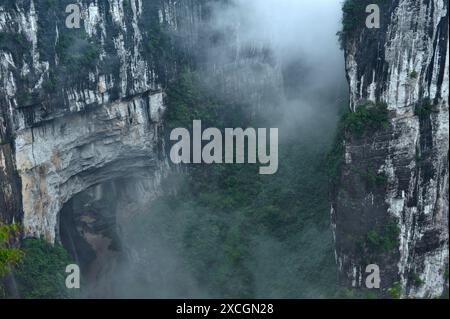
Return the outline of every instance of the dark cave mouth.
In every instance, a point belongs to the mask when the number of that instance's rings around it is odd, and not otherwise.
[[[106,267],[111,265],[117,262],[121,255],[121,250],[120,238],[118,234],[116,208],[119,197],[117,187],[121,180],[102,183],[87,189],[71,198],[63,207],[59,216],[59,238],[62,244],[74,261],[80,268],[84,278],[89,282],[107,271]]]
[[[112,174],[113,178],[94,185],[73,196],[69,201],[64,204],[59,214],[59,227],[57,231],[57,238],[81,270],[83,294],[86,297],[102,298],[109,297],[119,297],[125,281],[136,280],[133,271],[129,271],[131,266],[136,262],[137,244],[129,239],[133,228],[135,217],[148,212],[152,202],[160,195],[159,185],[154,170],[142,169],[134,171],[128,171],[128,175]],[[155,254],[150,257],[155,260]],[[116,279],[120,276],[121,280]]]

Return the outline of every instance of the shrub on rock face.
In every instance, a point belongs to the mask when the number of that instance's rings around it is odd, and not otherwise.
[[[419,287],[424,284],[424,282],[418,274],[414,272],[410,272],[408,276],[409,281],[411,282],[413,286],[418,287]]]
[[[367,236],[367,242],[368,246],[373,252],[377,253],[381,252],[388,253],[392,251],[399,246],[399,240],[400,230],[398,225],[394,222],[389,222],[381,229],[374,229],[369,232]]]
[[[355,112],[348,113],[344,120],[344,127],[346,132],[356,136],[357,137],[362,137],[365,133],[374,132],[380,129],[386,128],[389,123],[389,114],[387,106],[385,103],[379,103],[375,104],[371,103],[366,103],[368,104],[361,105],[357,107]]]
[[[20,228],[15,224],[9,225],[5,225],[0,223],[0,298],[6,297],[6,289],[3,284],[5,278],[21,261],[23,257],[23,253],[20,249],[15,247],[16,240],[19,236],[20,232]]]
[[[12,243],[17,236],[20,232],[19,227],[15,224],[10,225],[6,225],[0,224],[0,279],[10,272],[14,266],[15,266],[22,260],[23,254],[21,250],[17,248],[12,247]]]
[[[433,104],[430,98],[425,98],[420,104],[416,105],[416,106],[414,111],[416,116],[417,116],[421,119],[424,119],[430,116],[433,111]]]
[[[23,243],[22,247],[24,254],[23,262],[15,269],[14,274],[17,284],[18,292],[22,298],[44,298],[48,299],[59,298],[69,298],[71,295],[65,285],[66,274],[65,271],[67,265],[72,264],[70,257],[64,248],[59,244],[51,245],[43,240],[35,239],[26,239]]]
[[[343,3],[342,10],[343,14],[342,21],[342,30],[337,33],[341,47],[343,49],[347,41],[364,21],[363,15],[364,9],[363,3],[360,1],[351,0],[347,0]]]
[[[419,78],[418,77],[418,72],[414,70],[410,73],[409,77],[410,75],[410,78],[415,79]]]
[[[402,288],[400,283],[398,282],[396,282],[392,287],[388,289],[388,291],[392,299],[400,299],[402,296]]]
[[[366,135],[366,134],[375,132],[378,130],[387,128],[389,124],[389,112],[386,103],[376,103],[368,102],[368,103],[358,106],[355,112],[350,112],[344,115],[341,119],[337,130],[336,139],[333,147],[327,156],[326,166],[327,164],[328,175],[334,183],[339,176],[341,167],[344,162],[345,150],[344,144],[345,136],[350,135],[353,137],[360,138]],[[386,176],[378,174],[364,174],[369,184],[377,186],[383,186],[387,181]]]

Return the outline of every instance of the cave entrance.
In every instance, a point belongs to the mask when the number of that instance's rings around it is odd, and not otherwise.
[[[111,272],[114,268],[121,256],[121,250],[120,239],[118,234],[117,213],[117,202],[120,197],[116,185],[121,181],[110,181],[92,187],[76,195],[65,204],[62,209],[59,216],[59,237],[62,243],[73,259],[80,267],[85,283],[98,282],[98,277]]]
[[[129,225],[135,216],[148,211],[151,204],[159,195],[158,179],[151,172],[141,171],[131,173],[127,176],[104,181],[88,188],[73,196],[63,207],[59,214],[59,227],[57,235],[62,244],[80,268],[82,275],[82,293],[84,297],[109,297],[114,298],[120,296],[121,287],[122,283],[117,278],[119,273],[127,273],[129,262],[133,253],[127,241]]]
[[[159,179],[153,175],[143,173],[138,176],[134,175],[103,182],[88,188],[72,197],[63,207],[59,215],[59,224],[58,237],[80,268],[82,273],[81,284],[81,294],[83,298],[187,298],[193,296],[204,296],[184,258],[182,247],[185,225],[184,217],[179,220],[180,214],[173,214],[160,202],[154,201],[164,193],[170,192],[171,184],[163,188]],[[181,215],[189,214],[188,210]]]

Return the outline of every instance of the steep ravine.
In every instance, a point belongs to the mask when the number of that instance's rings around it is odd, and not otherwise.
[[[205,72],[210,68],[208,59],[197,60],[200,47],[194,52],[193,47],[198,46],[209,50],[209,40],[214,32],[200,28],[210,13],[207,1],[172,1],[110,0],[78,1],[82,14],[81,29],[68,29],[65,25],[65,9],[71,0],[52,2],[32,0],[28,1],[1,1],[0,6],[0,69],[1,79],[0,94],[2,117],[1,173],[0,178],[1,188],[2,221],[23,223],[24,237],[42,238],[51,243],[62,242],[88,278],[106,272],[105,265],[116,263],[120,250],[120,225],[163,193],[161,182],[169,171],[165,140],[164,121],[167,105],[167,89],[181,71],[193,64]],[[214,67],[215,85],[222,87],[223,95],[233,93],[259,106],[265,104],[260,91],[266,82],[265,91],[280,78],[279,70],[257,57],[259,49],[253,49],[239,61],[240,57],[227,61],[220,68]],[[111,289],[97,284],[89,291],[93,296],[112,295]],[[244,81],[252,89],[239,91],[239,83]],[[250,68],[244,78],[238,78],[245,72],[239,71],[242,67]],[[252,70],[251,56],[255,56],[256,73]]]
[[[133,270],[137,275],[127,282],[132,288],[155,284],[178,286],[176,297],[207,296],[318,297],[334,294],[334,271],[331,233],[327,225],[326,176],[320,167],[336,121],[337,101],[342,99],[342,83],[328,83],[338,75],[330,76],[322,87],[307,87],[320,68],[310,71],[301,55],[290,65],[280,65],[265,45],[241,43],[239,33],[246,24],[228,20],[223,33],[208,26],[212,4],[228,6],[229,0],[78,0],[83,16],[81,29],[70,30],[65,27],[65,7],[73,0],[0,0],[0,222],[23,224],[24,237],[40,237],[51,243],[61,242],[82,269],[87,281],[94,283],[85,294],[96,297],[124,296],[120,280],[132,269],[125,259],[134,259]],[[331,210],[339,284],[344,287],[365,288],[365,266],[374,263],[381,267],[381,297],[438,297],[448,291],[448,6],[445,0],[406,0],[380,1],[382,12],[381,29],[368,30],[354,21],[365,21],[365,4],[378,1],[361,0],[342,38],[352,113],[357,114],[361,104],[368,108],[387,107],[387,123],[361,135],[343,131],[341,165],[331,193]],[[253,177],[250,171],[211,169],[192,184],[207,188],[194,204],[183,201],[190,196],[174,199],[163,185],[172,170],[167,157],[167,116],[174,116],[177,93],[173,83],[195,69],[219,101],[226,99],[226,121],[242,114],[237,125],[247,125],[247,119],[261,118],[288,122],[284,145],[286,165],[281,167],[279,176],[269,181]],[[185,262],[164,246],[176,239],[181,251],[196,260],[190,266],[204,277],[206,282],[225,291],[211,295],[190,272],[185,276]],[[126,228],[135,247],[120,247],[125,241],[118,238]],[[153,211],[152,219],[141,218],[158,198],[165,199]],[[173,291],[152,291],[150,297],[173,296]],[[111,283],[108,275],[117,271],[124,276]],[[202,103],[215,105],[216,100],[199,95]],[[232,202],[245,199],[251,203],[244,207]],[[292,114],[276,111],[284,103]],[[312,109],[297,109],[300,100]],[[148,266],[154,279],[139,268]],[[219,211],[214,204],[233,207]],[[211,259],[203,257],[210,254],[212,246],[216,253]],[[160,263],[153,263],[154,255],[162,256]],[[124,295],[147,296],[140,291]],[[189,95],[197,88],[187,86]],[[320,112],[323,117],[308,118]],[[226,188],[227,195],[216,195]],[[225,259],[230,265],[220,267]],[[126,223],[135,219],[136,225]]]

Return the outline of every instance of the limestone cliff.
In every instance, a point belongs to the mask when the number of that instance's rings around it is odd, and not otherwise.
[[[231,20],[224,33],[208,27],[207,18],[211,12],[209,4],[222,5],[228,0],[60,0],[0,0],[0,220],[5,222],[22,221],[26,236],[43,237],[49,241],[62,240],[69,249],[74,239],[69,237],[82,235],[90,248],[73,249],[87,254],[78,258],[96,266],[95,256],[88,256],[91,249],[101,252],[114,236],[108,233],[117,219],[154,199],[162,191],[160,185],[169,168],[164,142],[164,115],[167,110],[166,95],[169,84],[187,65],[208,74],[209,86],[226,96],[257,107],[250,110],[254,115],[259,108],[281,104],[283,81],[280,70],[270,53],[263,45],[239,43],[239,29],[246,25]],[[336,256],[341,284],[352,287],[364,286],[365,265],[375,263],[380,265],[383,295],[393,288],[410,297],[437,297],[448,288],[448,152],[448,4],[442,0],[404,0],[384,1],[354,0],[345,34],[341,34],[346,55],[346,67],[350,90],[350,109],[357,114],[359,105],[387,105],[387,124],[361,136],[348,133],[344,136],[343,164],[332,194],[332,218],[336,244]],[[382,17],[380,30],[364,28],[365,4],[380,2]],[[65,24],[67,5],[76,2],[81,9],[82,21],[80,29],[68,29]],[[61,215],[70,217],[61,224]]]
[[[351,287],[365,287],[366,266],[372,263],[379,264],[381,271],[381,283],[383,294],[387,294],[389,290],[407,297],[436,297],[441,295],[448,286],[448,156],[449,149],[448,82],[449,55],[448,40],[448,5],[446,1],[436,0],[398,0],[394,1],[379,1],[382,16],[380,29],[369,29],[365,27],[365,7],[370,1],[347,1],[344,14],[353,13],[355,18],[344,17],[344,27],[348,27],[341,36],[346,55],[346,69],[350,88],[351,110],[356,113],[358,105],[387,104],[388,118],[386,125],[361,137],[346,133],[344,141],[345,158],[333,196],[332,217],[336,243],[336,253],[341,284]],[[355,28],[350,25],[359,20]]]
[[[163,40],[168,41],[163,49],[168,56],[175,51],[168,40],[164,39],[163,29],[175,31],[184,20],[195,21],[196,5],[168,0],[148,2],[139,0],[78,1],[82,16],[81,29],[68,29],[65,24],[67,5],[73,1],[32,1],[0,1],[0,33],[2,38],[0,50],[0,66],[1,82],[0,89],[2,146],[0,146],[1,170],[1,209],[2,219],[9,222],[23,218],[26,236],[43,236],[51,242],[56,238],[58,229],[58,214],[64,204],[78,193],[111,180],[138,178],[143,181],[150,197],[158,192],[158,184],[167,165],[162,148],[162,119],[164,112],[164,88],[167,81],[177,70],[177,65],[168,58],[164,60],[152,50],[154,45],[163,45]]]
[[[169,170],[165,142],[164,120],[167,107],[167,91],[170,84],[184,68],[194,68],[208,74],[216,91],[226,96],[235,96],[259,106],[268,102],[258,90],[268,92],[274,81],[279,91],[281,73],[269,61],[265,48],[240,48],[236,41],[237,23],[230,21],[231,33],[206,27],[214,5],[226,5],[226,0],[184,1],[162,0],[151,1],[135,0],[85,0],[76,2],[81,11],[81,28],[69,29],[66,24],[66,6],[75,2],[70,0],[58,1],[36,0],[11,1],[1,0],[0,5],[0,100],[1,109],[0,182],[0,219],[5,222],[23,222],[25,237],[44,237],[48,242],[62,241],[66,248],[84,264],[93,263],[92,249],[101,255],[102,243],[114,240],[113,230],[117,220],[148,204],[162,192],[160,183]],[[208,58],[220,51],[224,58],[218,66]],[[240,87],[243,81],[248,89],[244,92]],[[72,198],[77,198],[81,204],[73,204]],[[242,72],[244,66],[249,70]]]

